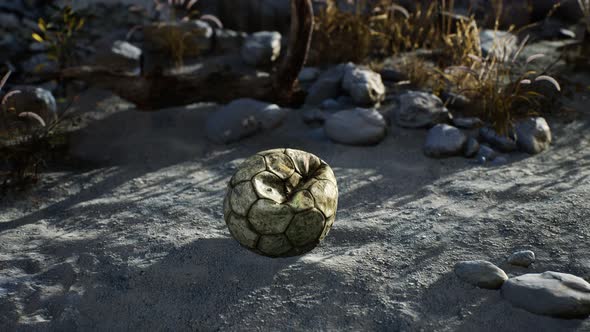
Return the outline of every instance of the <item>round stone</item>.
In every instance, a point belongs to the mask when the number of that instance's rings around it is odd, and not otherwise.
[[[313,209],[308,211],[302,212],[296,215],[286,231],[286,234],[290,241],[296,246],[304,246],[315,241],[319,241],[319,237],[324,227],[324,218],[321,212],[317,209]]]
[[[271,200],[265,199],[259,199],[252,207],[249,212],[248,219],[256,231],[260,234],[278,234],[284,232],[293,218],[293,213],[290,207],[284,204],[279,204]]]

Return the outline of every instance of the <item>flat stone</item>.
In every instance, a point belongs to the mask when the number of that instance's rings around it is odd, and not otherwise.
[[[516,138],[511,132],[507,135],[502,135],[498,134],[495,130],[489,127],[484,127],[486,128],[481,128],[479,133],[481,140],[488,143],[493,147],[503,152],[511,152],[517,150]]]
[[[450,122],[451,117],[449,111],[444,105],[440,98],[432,94],[418,91],[408,91],[399,97],[400,102],[399,106],[394,112],[394,120],[399,126],[407,128],[428,128],[438,124]]]
[[[428,156],[434,158],[448,157],[460,155],[463,153],[467,140],[466,135],[460,130],[452,126],[444,124],[439,124],[430,129],[424,147],[424,153]]]
[[[529,267],[535,260],[535,255],[533,251],[529,250],[521,250],[523,251],[518,251],[509,256],[507,260],[508,263],[512,265],[524,267]]]
[[[366,109],[358,108],[353,110],[341,111],[330,116],[326,120],[324,128],[327,136],[334,141],[342,144],[355,145],[373,145],[382,141],[387,133],[387,125],[385,120],[381,114],[374,109]]]
[[[477,287],[488,289],[499,289],[508,278],[505,272],[490,262],[481,260],[477,260],[475,261],[465,261],[458,263],[455,267],[455,273],[460,279]]]

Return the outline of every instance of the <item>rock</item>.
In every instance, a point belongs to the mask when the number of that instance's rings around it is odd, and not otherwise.
[[[320,74],[320,70],[318,68],[314,67],[306,67],[301,70],[301,71],[297,79],[301,82],[310,82],[314,81],[318,78]]]
[[[206,132],[209,139],[217,143],[230,143],[255,134],[263,130],[271,129],[280,125],[283,121],[287,114],[287,110],[275,105],[251,99],[238,99],[228,104],[209,116],[206,123]]]
[[[518,146],[521,150],[530,154],[537,154],[542,152],[547,149],[552,141],[552,136],[551,131],[545,119],[541,117],[532,117],[520,122],[516,125],[517,143]]]
[[[184,51],[182,55],[185,57],[195,57],[201,55],[205,52],[211,50],[213,43],[213,30],[209,24],[203,21],[197,20],[192,21],[160,22],[147,25],[143,27],[144,39],[143,51],[147,53],[155,52],[157,53],[172,54],[175,50],[177,43],[182,42]]]
[[[481,128],[479,133],[481,140],[488,143],[497,149],[503,152],[511,152],[517,150],[516,139],[513,133],[510,133],[506,136],[498,134],[494,129],[487,127]]]
[[[499,289],[508,278],[508,277],[504,271],[488,261],[477,260],[475,261],[464,261],[457,264],[454,269],[455,273],[460,279],[477,287],[488,289]]]
[[[7,13],[0,12],[0,28],[4,28],[9,30],[13,30],[18,29],[21,27],[21,23],[19,18],[15,14]]]
[[[469,138],[465,146],[464,152],[464,156],[468,158],[471,158],[477,155],[480,149],[480,145],[478,141],[474,138]]]
[[[323,101],[321,105],[321,108],[325,110],[337,110],[342,109],[342,105],[336,100],[331,98]]]
[[[466,129],[471,129],[480,128],[484,124],[482,120],[480,118],[474,117],[456,117],[458,118],[453,118],[453,123],[456,127]]]
[[[374,109],[369,109],[358,108],[351,110],[341,111],[330,116],[326,120],[324,128],[327,136],[334,141],[340,143],[350,145],[373,145],[382,141],[386,134],[386,122],[382,115]]]
[[[384,69],[379,72],[383,81],[392,82],[397,82],[404,81],[408,79],[407,75],[406,75],[399,71],[392,69]]]
[[[320,105],[324,100],[332,98],[337,98],[341,93],[342,80],[346,69],[354,65],[350,63],[348,64],[341,64],[333,67],[323,72],[310,88],[304,104],[313,105]]]
[[[240,51],[248,35],[243,32],[239,32],[227,29],[215,29],[215,43],[214,52],[219,54],[236,53]]]
[[[27,60],[21,63],[20,64],[23,72],[29,74],[35,74],[46,71],[49,72],[56,71],[58,70],[56,62],[50,60],[46,53],[39,53],[41,54],[36,54],[32,56]]]
[[[478,157],[482,157],[487,161],[491,161],[495,159],[497,157],[498,153],[493,149],[487,145],[483,144],[481,144],[477,155]]]
[[[529,267],[535,260],[535,255],[533,251],[527,250],[521,250],[523,251],[518,251],[509,256],[507,262],[512,265],[524,267]]]
[[[492,160],[492,165],[495,166],[500,166],[504,165],[508,163],[508,161],[507,157],[503,156],[498,156]]]
[[[483,54],[486,57],[491,51],[492,56],[501,61],[508,61],[517,51],[519,46],[518,43],[518,37],[510,32],[504,31],[498,31],[487,29],[480,32],[480,41]]]
[[[527,274],[509,279],[502,287],[501,292],[502,296],[513,305],[528,311],[532,313],[560,318],[584,318],[590,316],[590,284],[581,278],[568,274],[549,271],[539,274]]]
[[[31,86],[18,86],[11,91],[15,93],[9,92],[10,96],[6,100],[2,107],[5,112],[13,107],[18,114],[25,112],[30,112],[38,115],[48,124],[56,120],[57,118],[57,107],[55,99],[51,92],[42,88]]]
[[[342,87],[353,99],[355,104],[361,106],[371,106],[379,103],[385,99],[385,87],[379,74],[374,72],[371,70],[358,67],[354,68],[352,67],[348,67],[343,78]]]
[[[440,124],[430,129],[428,134],[424,148],[424,152],[428,157],[437,158],[461,155],[467,142],[467,137],[462,131],[452,126],[444,124]]]
[[[471,104],[471,100],[467,97],[461,94],[453,93],[454,92],[443,91],[441,94],[441,98],[444,103],[450,108],[454,110],[458,110],[463,111],[469,108]]]
[[[410,91],[400,96],[400,102],[399,106],[394,113],[395,122],[402,127],[409,128],[420,128],[431,127],[437,124],[445,123],[449,121],[451,117],[448,109],[444,106],[442,101],[436,96],[430,93],[415,91]]]
[[[281,34],[277,32],[261,31],[248,36],[241,50],[241,56],[245,63],[252,66],[261,66],[268,65],[277,60],[280,55],[281,49]]]
[[[323,125],[325,121],[326,117],[326,114],[320,110],[315,108],[311,108],[313,109],[308,109],[303,111],[302,116],[304,123],[311,126],[316,126]]]
[[[105,50],[100,50],[94,58],[93,61],[96,65],[106,66],[113,70],[129,71],[133,72],[139,69],[140,61],[142,50],[130,43],[125,41],[117,40],[112,43],[111,47]]]

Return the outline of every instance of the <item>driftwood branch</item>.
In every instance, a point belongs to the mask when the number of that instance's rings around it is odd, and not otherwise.
[[[233,65],[236,59],[231,56],[214,57],[200,64],[196,70],[181,73],[175,72],[141,76],[111,71],[107,68],[95,67],[77,67],[65,69],[61,73],[61,78],[80,80],[112,91],[121,97],[133,103],[141,110],[155,110],[163,108],[185,105],[197,102],[227,102],[238,98],[247,97],[282,104],[296,103],[297,77],[304,65],[309,51],[313,28],[313,12],[311,0],[291,0],[291,28],[288,49],[277,68],[268,75],[261,75],[254,70]]]

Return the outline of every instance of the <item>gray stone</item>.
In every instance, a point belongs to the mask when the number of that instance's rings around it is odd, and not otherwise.
[[[502,296],[513,305],[528,311],[532,313],[560,318],[584,318],[590,316],[590,284],[581,278],[568,274],[549,271],[539,274],[527,274],[509,279],[502,287],[501,292]]]
[[[302,112],[302,116],[304,123],[305,123],[312,126],[323,125],[326,119],[327,115],[322,111],[316,108],[311,108],[313,109],[307,109]]]
[[[0,12],[0,28],[5,28],[11,30],[17,29],[21,28],[21,23],[18,17],[14,14],[8,13],[4,13]]]
[[[10,95],[2,106],[4,111],[13,108],[19,113],[30,112],[38,115],[48,124],[57,119],[57,107],[55,99],[51,92],[43,88],[32,86],[18,86],[13,89],[14,93]]]
[[[492,160],[492,165],[495,166],[499,166],[506,165],[508,162],[508,158],[504,156],[498,156]]]
[[[498,134],[495,130],[489,127],[484,127],[486,128],[481,128],[479,132],[481,140],[488,143],[493,147],[503,152],[511,152],[517,150],[516,138],[514,134],[510,133],[507,135],[502,135]]]
[[[551,130],[545,119],[541,117],[532,117],[520,122],[516,125],[517,143],[518,146],[521,150],[530,154],[537,154],[542,152],[548,148],[552,141],[552,137]]]
[[[464,152],[464,156],[468,158],[470,158],[475,157],[478,153],[480,149],[480,145],[478,141],[474,138],[469,138],[465,146]]]
[[[384,69],[380,71],[380,74],[382,78],[382,80],[389,82],[398,82],[403,81],[408,79],[407,75],[406,75],[399,71],[392,69]]]
[[[395,121],[399,126],[407,128],[422,128],[431,127],[437,124],[446,123],[451,119],[450,113],[441,100],[436,96],[430,93],[415,91],[409,91],[400,96],[400,102],[399,106],[393,113]]]
[[[352,98],[355,104],[361,106],[371,106],[379,103],[385,99],[385,87],[379,74],[372,71],[373,70],[358,67],[354,68],[349,66],[346,71],[343,78],[342,87]]]
[[[99,50],[93,60],[94,64],[101,66],[105,66],[112,70],[135,71],[139,69],[140,61],[142,50],[129,42],[117,40],[113,42],[110,48]]]
[[[460,279],[477,287],[488,289],[499,289],[508,278],[508,277],[504,271],[490,262],[481,260],[474,261],[465,261],[458,263],[455,267],[454,272]]]
[[[263,66],[268,65],[277,60],[280,55],[281,49],[281,35],[279,32],[261,31],[248,36],[241,49],[241,56],[245,63],[252,66]]]
[[[234,31],[227,29],[215,29],[215,46],[214,51],[217,53],[224,54],[232,52],[232,53],[236,53],[240,51],[247,37],[247,33]]]
[[[439,124],[430,129],[425,143],[424,150],[425,155],[434,158],[448,157],[460,155],[463,153],[467,140],[466,135],[460,130],[452,126],[444,124]]]
[[[491,53],[491,55],[501,61],[506,61],[512,58],[512,57],[517,51],[519,46],[518,43],[518,37],[510,32],[504,31],[497,31],[488,29],[480,32],[480,41],[483,54],[485,56]]]
[[[278,126],[282,123],[288,112],[286,109],[281,108],[277,105],[267,103],[251,99],[238,99],[223,107],[209,116],[206,125],[206,132],[209,139],[217,143],[230,143],[255,134],[261,131],[271,129]]]
[[[314,81],[318,78],[320,74],[320,70],[318,68],[314,67],[304,67],[299,74],[298,79],[301,82],[309,82]]]
[[[474,117],[455,117],[457,118],[453,118],[453,123],[456,127],[466,129],[473,129],[481,127],[484,123],[483,122],[480,118]]]
[[[211,49],[213,44],[213,30],[209,24],[203,21],[197,20],[192,21],[174,22],[160,22],[147,25],[143,27],[144,43],[142,48],[147,54],[152,52],[169,54],[172,52],[176,42],[182,42],[184,50],[183,56],[188,57],[192,57],[199,56]]]
[[[371,145],[376,144],[382,141],[386,134],[386,122],[382,115],[374,109],[369,109],[357,108],[353,110],[341,111],[332,115],[326,119],[325,127],[324,128],[327,136],[334,141],[339,143],[351,145]]]
[[[477,156],[485,158],[485,161],[491,161],[495,159],[498,155],[498,153],[493,149],[487,145],[481,143]]]
[[[348,64],[341,64],[333,67],[327,70],[320,75],[316,82],[313,83],[308,92],[305,103],[309,105],[320,105],[325,99],[336,98],[341,94],[342,88],[342,82],[346,69],[354,65],[350,63]]]
[[[441,98],[447,107],[454,110],[464,111],[468,109],[471,104],[471,100],[467,97],[461,94],[453,93],[454,92],[443,91],[441,94]]]
[[[342,105],[336,100],[331,98],[323,101],[321,105],[321,108],[325,110],[337,110],[342,109]]]
[[[509,256],[507,260],[508,263],[512,265],[524,267],[529,267],[535,260],[535,255],[533,251],[529,250],[521,250],[523,251],[518,251]]]

